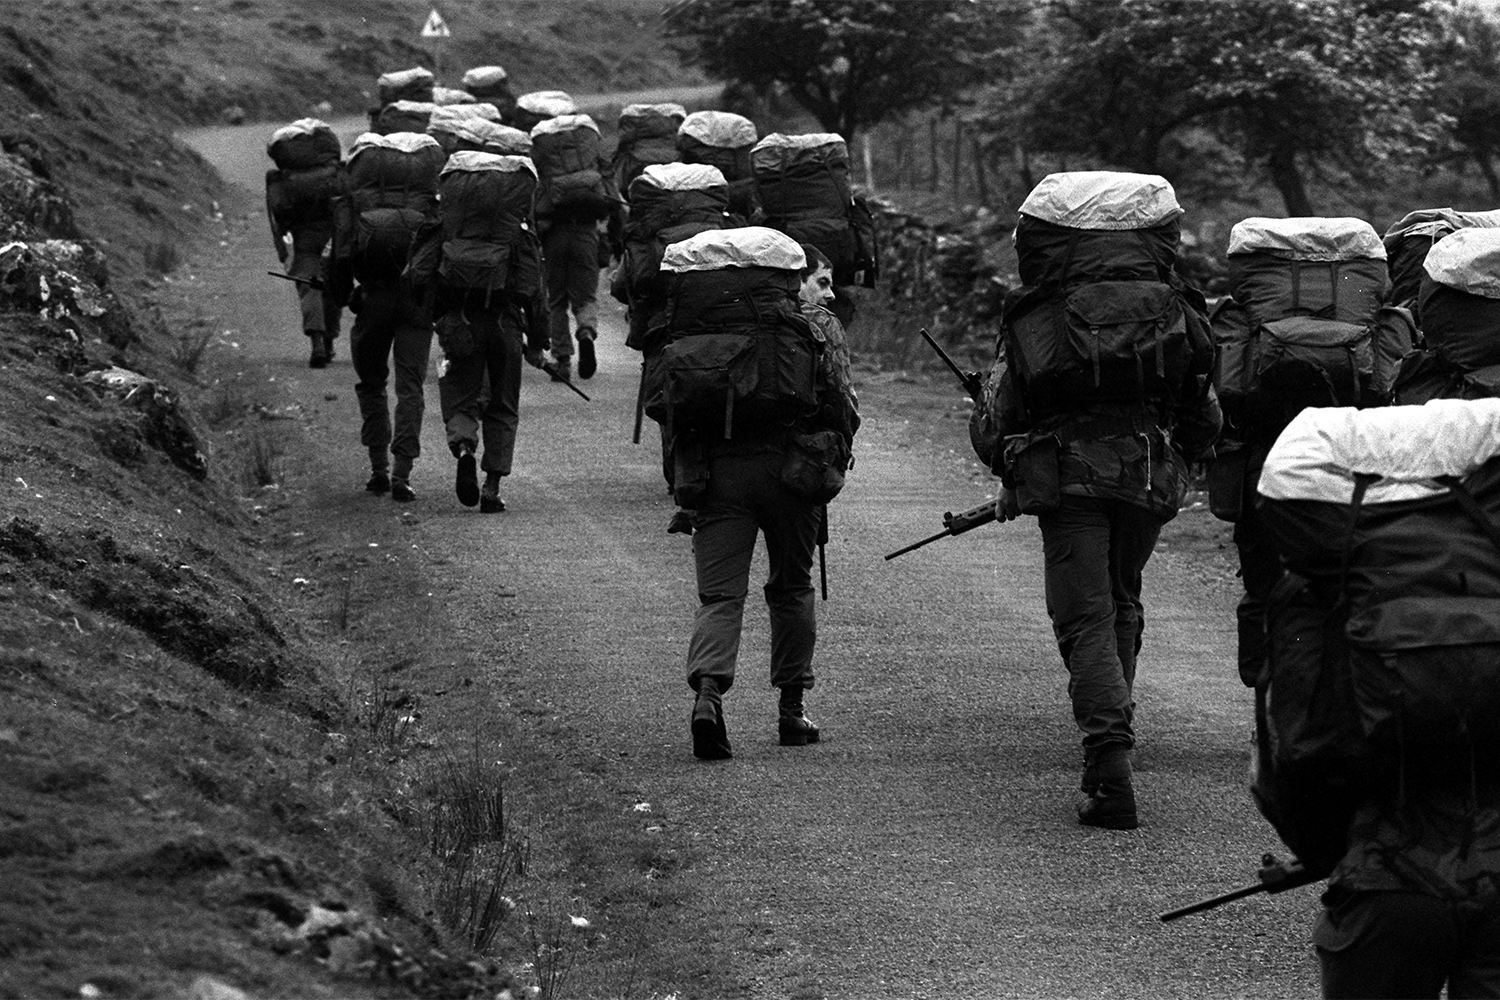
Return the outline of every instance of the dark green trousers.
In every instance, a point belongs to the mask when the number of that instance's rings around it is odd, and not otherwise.
[[[770,682],[777,687],[792,685],[811,688],[814,682],[812,660],[816,641],[815,596],[811,573],[822,509],[788,491],[776,478],[785,458],[780,450],[767,450],[746,454],[718,454],[709,459],[709,483],[705,499],[694,514],[693,550],[700,604],[695,617],[687,660],[688,683],[696,690],[701,677],[713,677],[721,691],[727,691],[734,680],[752,560],[758,535],[764,535],[769,564],[768,578],[763,588],[770,618],[771,645]]]

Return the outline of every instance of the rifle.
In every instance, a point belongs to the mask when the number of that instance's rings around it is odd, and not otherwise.
[[[544,361],[540,368],[555,380],[562,383],[586,401],[591,401],[590,397],[582,391],[579,387],[566,377],[562,375],[554,363]]]
[[[961,369],[928,332],[924,327],[919,333],[938,354],[947,366],[959,380],[973,401],[978,402],[982,391],[984,379],[978,371],[965,371]]]
[[[828,507],[825,503],[821,508],[820,524],[817,536],[821,590],[822,600],[826,601],[828,597],[826,562],[826,544],[829,539],[829,530]]]
[[[646,390],[646,363],[643,357],[636,401],[634,420],[634,425],[632,439],[632,444],[639,444],[641,439]]]
[[[884,557],[887,561],[948,536],[955,536],[997,519],[998,497],[955,515],[950,512],[944,512],[943,519],[945,530],[888,554]]]
[[[1262,856],[1260,867],[1257,871],[1257,883],[1206,899],[1160,914],[1158,918],[1161,922],[1169,922],[1190,914],[1214,908],[1234,900],[1261,893],[1275,894],[1319,881],[1327,875],[1309,871],[1296,857],[1282,863],[1273,854],[1267,853]]]
[[[276,271],[267,271],[269,275],[300,284],[305,284],[314,290],[321,291],[325,290],[325,284],[323,280],[319,278],[310,278],[300,277]]]

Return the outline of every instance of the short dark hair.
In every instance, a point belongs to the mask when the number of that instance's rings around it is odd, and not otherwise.
[[[828,268],[831,272],[832,268],[831,263],[824,253],[814,246],[808,243],[800,244],[806,258],[806,263],[800,273],[803,280],[815,273],[820,267]]]

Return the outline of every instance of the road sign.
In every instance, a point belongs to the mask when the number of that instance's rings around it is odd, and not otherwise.
[[[433,8],[420,33],[423,38],[446,38],[451,36],[450,30],[446,23],[437,10]]]

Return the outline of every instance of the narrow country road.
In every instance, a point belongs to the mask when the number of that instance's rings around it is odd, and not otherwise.
[[[972,507],[995,487],[974,473],[959,390],[856,373],[865,418],[848,487],[831,509],[827,602],[819,602],[818,685],[807,704],[826,741],[801,750],[777,747],[764,609],[753,586],[738,681],[725,706],[736,759],[709,765],[691,757],[683,660],[695,599],[689,539],[664,533],[669,514],[653,424],[641,446],[629,442],[639,360],[624,347],[623,312],[603,296],[599,373],[585,384],[590,404],[528,369],[514,475],[502,483],[507,512],[486,516],[457,505],[437,407],[435,347],[411,536],[426,562],[428,589],[448,596],[454,630],[498,673],[513,702],[547,705],[562,756],[587,761],[648,801],[667,826],[696,847],[697,906],[728,913],[744,930],[754,998],[1289,997],[1316,995],[1316,966],[1306,940],[1317,905],[1313,888],[1250,900],[1164,926],[1158,912],[1250,882],[1261,852],[1280,847],[1244,790],[1252,704],[1232,665],[1234,589],[1166,549],[1148,566],[1146,639],[1137,688],[1139,831],[1080,829],[1073,814],[1081,756],[1042,599],[1039,536],[1033,520],[982,528],[886,563],[884,553],[939,529],[941,512]],[[239,330],[242,349],[269,361],[326,442],[322,485],[330,504],[392,504],[360,493],[365,471],[346,338],[332,367],[309,371],[290,291],[263,274],[275,262],[264,220],[254,207],[227,216],[217,254],[189,262],[177,287],[222,329]],[[186,138],[258,204],[267,125],[197,132]]]

